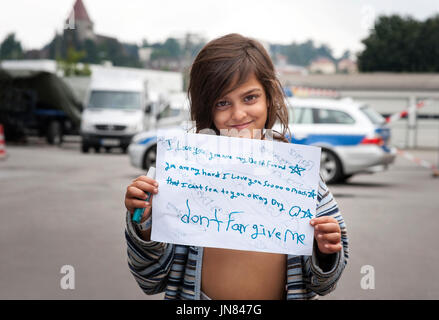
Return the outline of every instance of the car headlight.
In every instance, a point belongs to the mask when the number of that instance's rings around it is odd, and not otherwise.
[[[129,126],[129,131],[134,132],[139,132],[143,130],[143,126],[142,123],[136,123],[134,124]]]
[[[81,122],[80,130],[83,132],[87,132],[94,131],[95,127],[94,129],[94,124],[87,122]]]

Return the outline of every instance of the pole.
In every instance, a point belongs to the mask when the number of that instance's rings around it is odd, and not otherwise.
[[[438,147],[437,162],[437,168],[439,168],[439,124],[438,126]],[[438,172],[434,173],[433,174],[434,177],[438,177],[439,175],[439,174],[436,173]],[[439,123],[439,116],[438,118],[438,125]],[[437,100],[438,101],[439,103],[439,100]]]
[[[416,117],[416,100],[415,96],[411,96],[409,100],[408,121],[408,147],[411,149],[415,147],[415,143]]]

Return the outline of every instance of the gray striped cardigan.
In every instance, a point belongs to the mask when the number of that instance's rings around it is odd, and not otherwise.
[[[128,265],[131,272],[141,289],[147,294],[156,294],[165,291],[165,299],[200,300],[201,274],[203,251],[203,247],[196,247],[147,241],[141,239],[136,232],[131,220],[131,214],[126,212],[126,223],[125,236],[127,244]],[[316,216],[332,216],[338,221],[341,229],[342,250],[334,254],[331,260],[332,265],[325,272],[321,268],[315,251],[317,246],[314,245],[313,256],[300,256],[288,255],[287,264],[287,280],[286,287],[288,300],[295,299],[315,299],[320,295],[324,295],[334,290],[348,260],[348,241],[345,224],[335,200],[324,182],[320,179],[318,192]]]

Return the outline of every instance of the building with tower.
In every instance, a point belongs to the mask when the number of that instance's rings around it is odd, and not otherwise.
[[[69,16],[65,22],[64,30],[74,30],[76,34],[78,41],[83,42],[88,39],[92,40],[96,40],[96,36],[93,29],[94,25],[93,21],[90,18],[84,4],[82,0],[76,0],[76,1]]]

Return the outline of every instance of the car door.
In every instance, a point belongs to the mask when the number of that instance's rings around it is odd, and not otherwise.
[[[354,117],[346,111],[323,107],[308,106],[308,107],[297,108],[295,114],[297,123],[294,123],[292,130],[295,143],[323,146],[331,148],[339,146],[344,146],[357,145],[364,137],[367,130],[358,125]]]

